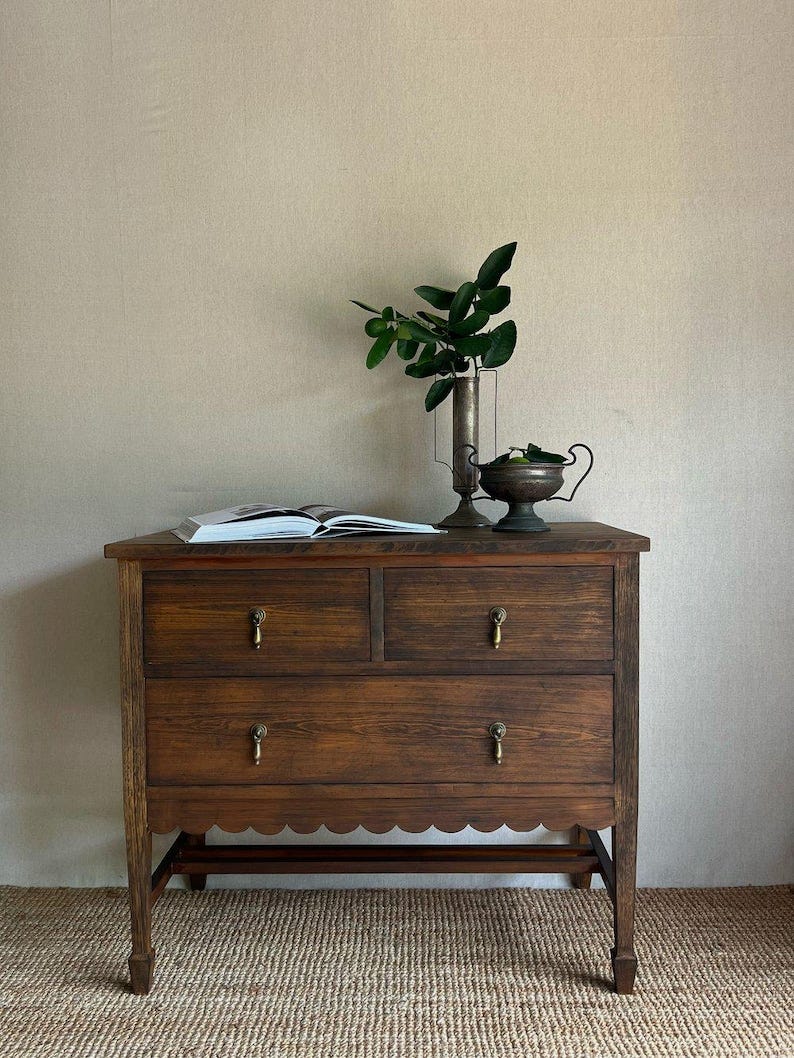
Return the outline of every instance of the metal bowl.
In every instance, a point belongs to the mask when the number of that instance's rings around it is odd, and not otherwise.
[[[492,498],[510,503],[517,502],[535,502],[548,499],[560,490],[563,484],[563,465],[558,463],[523,463],[519,464],[484,465],[480,470],[480,485]]]
[[[563,486],[563,465],[558,463],[528,463],[520,464],[483,465],[480,469],[480,486],[492,498],[509,504],[508,513],[494,526],[494,531],[534,532],[548,531],[549,527],[534,511],[533,503],[551,498]]]
[[[493,499],[508,503],[509,511],[493,528],[495,532],[540,532],[549,530],[549,525],[533,511],[533,503],[552,499],[564,484],[563,470],[576,462],[575,448],[583,448],[588,452],[590,460],[587,469],[577,483],[570,497],[555,497],[568,503],[572,499],[579,486],[592,469],[593,455],[588,446],[578,443],[568,449],[572,458],[564,463],[543,463],[539,462],[490,464],[479,464],[480,486]]]

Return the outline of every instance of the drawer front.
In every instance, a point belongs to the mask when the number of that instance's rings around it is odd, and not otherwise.
[[[144,657],[146,662],[185,663],[207,660],[250,664],[265,669],[270,662],[325,660],[362,661],[370,657],[369,608],[369,575],[366,569],[344,569],[336,570],[251,570],[191,572],[149,572],[144,575]],[[261,645],[255,648],[255,630],[250,611],[260,609],[266,614],[260,625]]]
[[[562,566],[554,567],[447,568],[429,569],[392,569],[384,571],[384,613],[385,655],[388,660],[452,660],[504,662],[539,659],[580,660],[610,660],[613,656],[613,571],[611,566]],[[503,608],[507,615],[500,628],[501,640],[498,649],[494,645],[494,624],[489,614],[496,608]]]
[[[613,779],[612,678],[608,676],[500,677],[460,678],[294,678],[209,680],[157,679],[146,682],[147,765],[149,785],[203,785],[327,783],[611,783]],[[253,725],[265,725],[259,765],[254,762]],[[488,729],[500,722],[506,729],[501,741],[502,763],[497,764],[496,743]]]

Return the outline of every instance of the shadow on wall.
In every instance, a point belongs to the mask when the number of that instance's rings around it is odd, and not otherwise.
[[[114,564],[100,559],[35,583],[6,597],[4,606],[8,632],[6,638],[9,695],[15,698],[15,707],[6,714],[5,776],[8,787],[11,818],[4,821],[3,833],[15,831],[14,846],[26,850],[27,860],[4,864],[5,881],[29,885],[31,877],[46,885],[49,878],[71,878],[74,884],[103,884],[124,879],[125,864],[122,820],[118,675],[118,621]]]

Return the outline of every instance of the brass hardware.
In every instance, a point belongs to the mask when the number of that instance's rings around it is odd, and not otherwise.
[[[499,649],[501,642],[501,626],[507,619],[507,611],[502,607],[495,607],[490,610],[489,616],[493,626],[492,633],[493,649]]]
[[[259,765],[261,758],[261,744],[262,740],[267,734],[267,727],[261,723],[257,723],[251,727],[250,732],[253,742],[253,761],[255,765]]]
[[[253,630],[252,645],[254,649],[259,649],[262,641],[261,626],[266,617],[266,612],[260,608],[252,608],[249,613],[249,618],[252,622]]]
[[[489,726],[489,733],[494,741],[494,755],[496,764],[499,765],[502,763],[502,740],[506,733],[506,725],[501,722],[495,722]]]

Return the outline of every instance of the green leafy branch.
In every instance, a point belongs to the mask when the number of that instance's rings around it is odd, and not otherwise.
[[[511,289],[499,282],[511,266],[517,243],[513,242],[493,250],[479,270],[475,281],[466,281],[455,291],[427,285],[417,286],[414,292],[435,309],[447,313],[446,317],[420,310],[410,317],[389,306],[380,311],[356,299],[351,302],[372,315],[363,328],[374,341],[367,356],[366,365],[370,370],[381,363],[395,344],[398,358],[406,362],[405,374],[420,379],[438,376],[426,394],[425,407],[429,413],[451,393],[456,375],[465,374],[472,366],[476,375],[483,369],[499,368],[509,360],[515,348],[517,335],[515,321],[508,320],[485,332],[492,318],[510,305]]]

